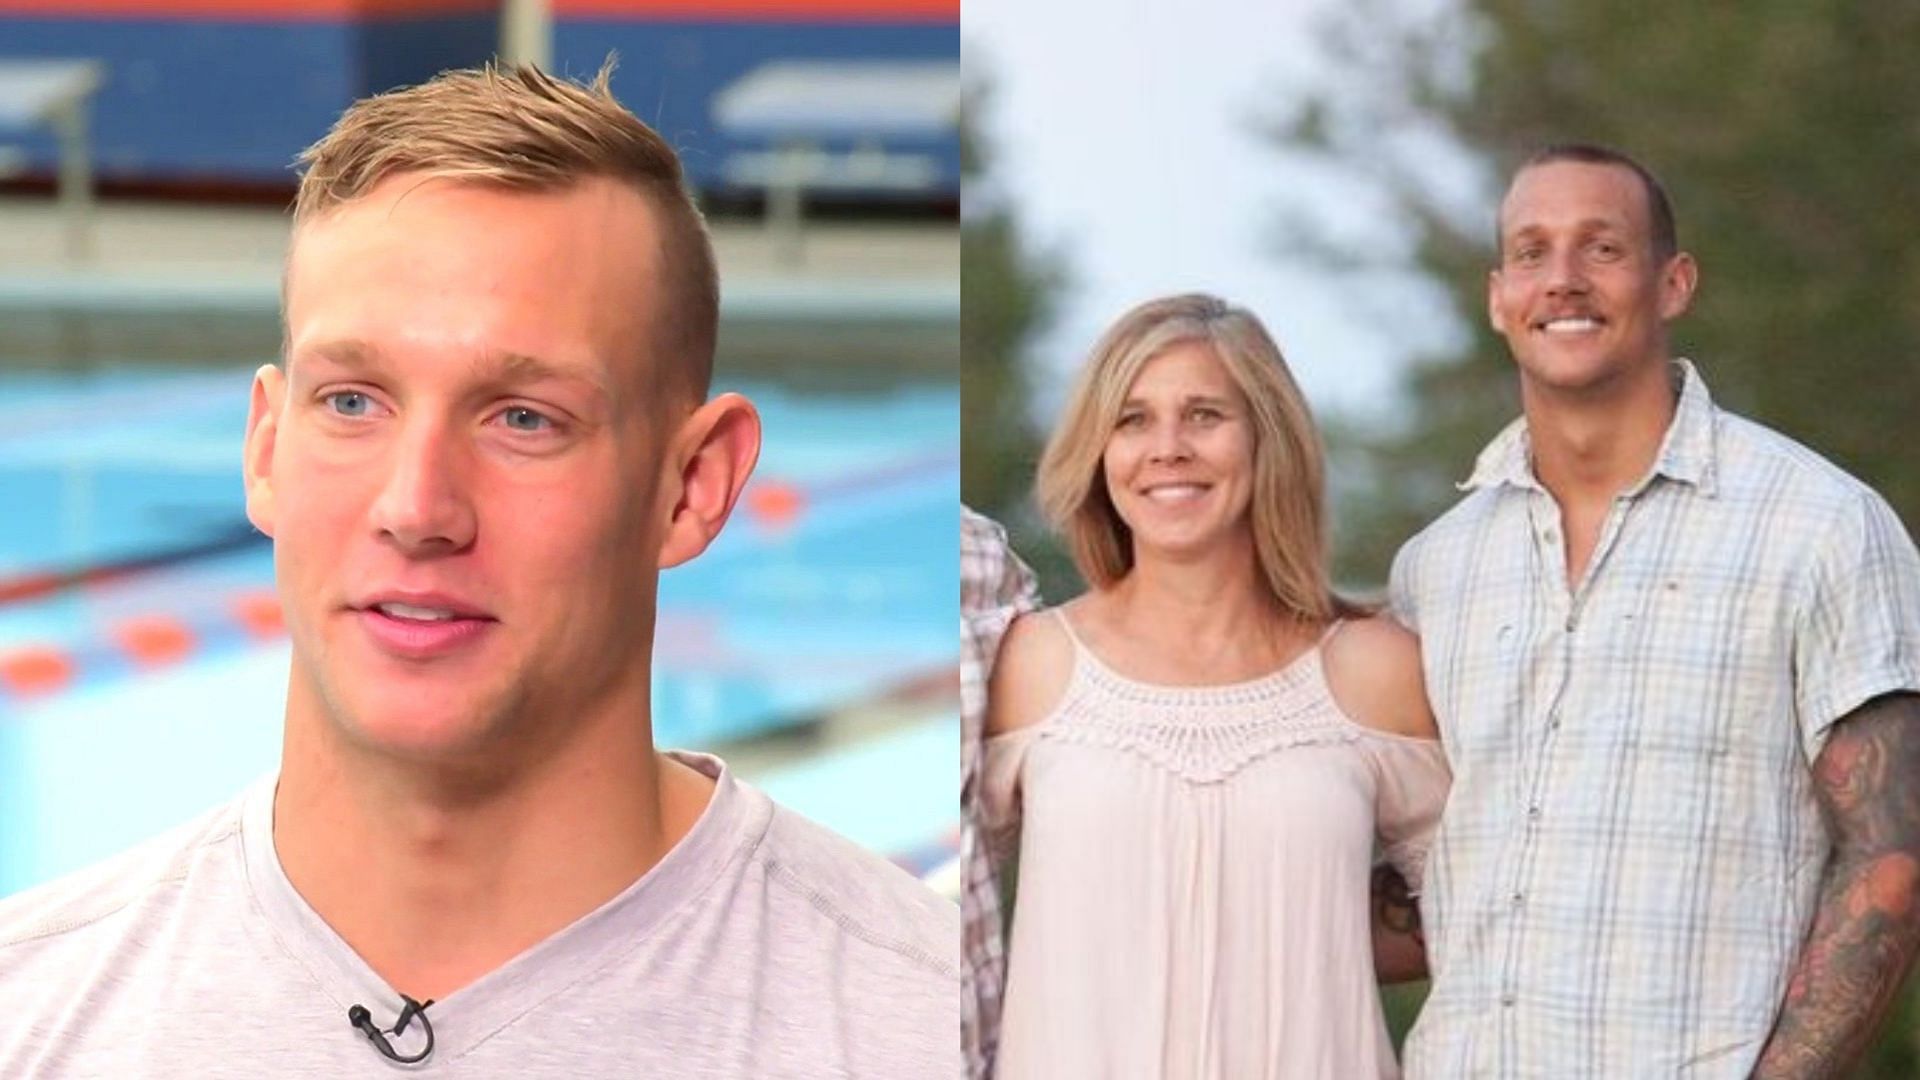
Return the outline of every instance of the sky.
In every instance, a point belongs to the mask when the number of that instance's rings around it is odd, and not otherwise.
[[[1256,127],[1308,89],[1334,77],[1312,42],[1311,21],[1321,0],[965,0],[962,62],[970,78],[986,78],[992,89],[983,124],[993,162],[992,178],[1038,243],[1063,257],[1073,286],[1057,324],[1036,349],[1040,386],[1039,419],[1049,423],[1064,383],[1101,330],[1132,304],[1159,294],[1197,289],[1216,292],[1249,308],[1269,326],[1316,411],[1366,422],[1391,418],[1399,377],[1413,345],[1445,339],[1453,327],[1431,290],[1338,278],[1290,254],[1276,236],[1283,206],[1304,207],[1359,243],[1376,242],[1381,214],[1359,187],[1341,187],[1325,168],[1302,168],[1261,136]]]

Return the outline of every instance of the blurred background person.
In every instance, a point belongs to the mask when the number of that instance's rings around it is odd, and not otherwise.
[[[1017,619],[1002,646],[990,693],[984,793],[990,832],[1019,831],[1020,890],[1014,907],[997,1075],[1005,1077],[1315,1078],[1399,1075],[1376,987],[1370,896],[1375,840],[1417,892],[1427,839],[1446,796],[1447,772],[1423,689],[1417,641],[1391,620],[1370,617],[1335,595],[1328,578],[1321,452],[1310,414],[1269,335],[1249,313],[1202,294],[1149,301],[1124,315],[1094,348],[1041,462],[1036,494],[1092,587],[1064,605]]]
[[[962,934],[961,1034],[966,1075],[974,1079],[991,1076],[998,1039],[1001,993],[1004,982],[1004,923],[1001,910],[1002,883],[983,836],[981,774],[988,684],[999,646],[1015,617],[1040,605],[1031,571],[1008,546],[1002,525],[961,505],[960,561],[961,579],[961,818],[962,905],[965,916]]]
[[[1920,74],[1904,53],[1920,12],[1819,0],[1767,15],[1670,9],[1654,17],[1613,4],[1517,6],[1470,0],[1375,0],[1354,4],[1210,0],[1118,12],[1090,1],[968,0],[965,26],[970,148],[964,229],[964,494],[970,505],[1005,522],[1050,597],[1077,592],[1072,566],[1025,497],[1045,419],[1055,413],[1082,347],[1115,311],[1144,297],[1195,286],[1233,292],[1286,330],[1288,361],[1327,432],[1336,578],[1351,595],[1380,595],[1394,550],[1454,500],[1476,452],[1519,410],[1511,358],[1486,321],[1485,267],[1494,264],[1492,210],[1513,167],[1542,142],[1579,138],[1623,145],[1656,162],[1675,200],[1688,208],[1689,247],[1714,270],[1712,286],[1677,333],[1675,351],[1708,359],[1716,401],[1820,451],[1886,497],[1910,531],[1920,523],[1920,466],[1906,432],[1920,404],[1920,284],[1908,241],[1920,204],[1903,196],[1920,164],[1920,133],[1909,122]],[[1910,989],[1859,1074],[1872,1080],[1920,1075],[1920,1015]],[[1389,991],[1393,1030],[1402,1033],[1421,1001],[1418,987]]]
[[[81,866],[228,799],[279,757],[279,711],[289,663],[267,539],[245,522],[236,448],[246,417],[249,372],[281,349],[278,305],[297,155],[355,98],[503,56],[586,78],[617,52],[613,92],[680,151],[712,227],[723,286],[715,391],[744,390],[762,410],[766,448],[734,524],[702,559],[662,576],[653,704],[659,745],[711,748],[773,797],[958,894],[953,532],[957,490],[958,3],[953,0],[817,0],[782,7],[719,0],[698,17],[648,0],[497,0],[143,4],[137,17],[114,0],[37,0],[0,9],[0,405],[23,422],[0,431],[0,484],[12,511],[0,537],[0,896]]]

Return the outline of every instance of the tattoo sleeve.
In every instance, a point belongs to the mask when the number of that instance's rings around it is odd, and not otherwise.
[[[1876,699],[1839,721],[1814,765],[1815,793],[1834,843],[1812,928],[1793,971],[1782,1011],[1754,1076],[1758,1080],[1844,1077],[1861,1057],[1898,991],[1920,940],[1920,694],[1895,694]]]
[[[1389,983],[1413,981],[1427,977],[1425,945],[1417,899],[1412,895],[1406,882],[1391,864],[1380,862],[1375,865],[1371,879],[1371,918],[1376,976],[1379,981]]]

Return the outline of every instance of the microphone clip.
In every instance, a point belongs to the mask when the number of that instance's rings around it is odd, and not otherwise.
[[[424,1011],[434,1001],[418,1002],[403,994],[404,1007],[391,1031],[385,1033],[372,1021],[370,1012],[364,1005],[354,1004],[348,1011],[349,1022],[356,1029],[362,1032],[382,1055],[399,1064],[415,1064],[425,1060],[433,1051],[434,1037],[432,1026]],[[405,1055],[397,1051],[389,1040],[389,1035],[397,1039],[417,1017],[425,1034],[425,1046],[415,1054]]]

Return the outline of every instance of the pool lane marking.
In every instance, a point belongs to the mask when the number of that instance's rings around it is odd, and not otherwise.
[[[958,465],[958,453],[943,451],[918,456],[876,469],[802,484],[773,476],[751,482],[744,496],[749,516],[762,526],[780,530],[790,528],[817,503],[870,494],[876,489],[936,474]],[[32,571],[10,577],[0,577],[0,607],[44,598],[75,587],[101,584],[120,578],[271,542],[249,523],[236,522],[208,539],[147,554],[65,570]]]
[[[214,555],[224,554],[271,542],[249,523],[229,526],[211,538],[145,555],[97,563],[68,570],[34,571],[11,577],[0,578],[0,607],[41,599],[73,588],[103,584],[117,579],[177,565]]]

